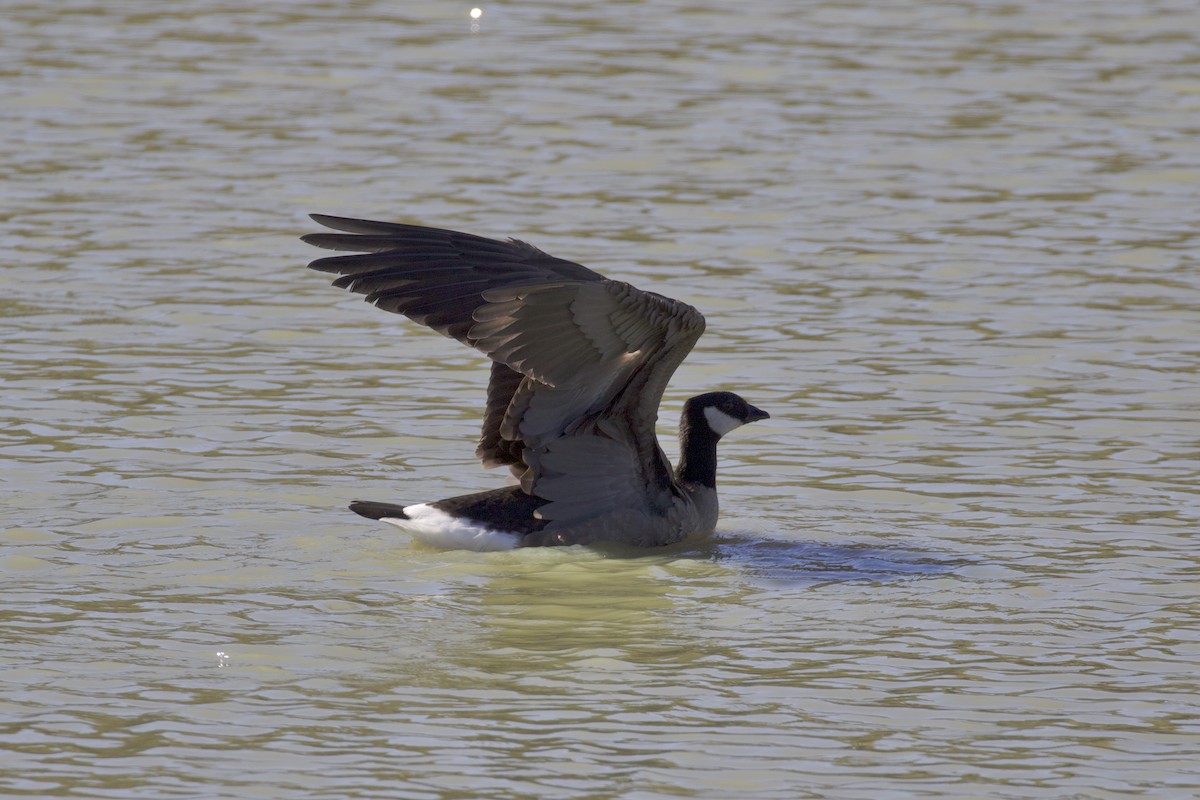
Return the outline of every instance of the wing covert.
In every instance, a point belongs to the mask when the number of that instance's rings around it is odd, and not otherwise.
[[[401,314],[479,350],[493,361],[482,434],[477,451],[485,466],[510,465],[528,492],[553,494],[556,505],[566,502],[562,496],[598,466],[607,478],[588,495],[606,497],[663,484],[663,457],[653,430],[665,384],[704,330],[704,317],[690,305],[608,279],[581,265],[554,257],[518,240],[500,241],[453,231],[313,214],[315,221],[341,232],[302,236],[304,241],[323,248],[355,253],[313,260],[311,269],[340,275],[334,285],[362,294],[381,309]],[[555,443],[564,437],[598,437],[614,443]],[[582,512],[570,503],[550,512],[572,517]]]

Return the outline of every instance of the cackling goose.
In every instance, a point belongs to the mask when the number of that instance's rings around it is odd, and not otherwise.
[[[482,434],[476,452],[486,467],[508,465],[519,485],[417,505],[356,501],[349,507],[361,515],[405,528],[421,539],[440,546],[488,549],[613,541],[642,546],[665,545],[714,528],[719,513],[715,481],[717,440],[735,428],[770,416],[732,392],[709,392],[686,401],[680,425],[681,460],[673,469],[656,439],[655,422],[666,383],[705,329],[704,316],[688,304],[609,279],[581,265],[551,256],[520,240],[499,241],[447,230],[312,214],[316,222],[343,233],[315,233],[301,238],[316,247],[358,253],[314,260],[311,269],[340,275],[333,285],[366,295],[366,300],[478,349],[492,360]]]

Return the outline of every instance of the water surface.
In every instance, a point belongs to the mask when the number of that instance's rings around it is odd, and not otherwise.
[[[0,490],[3,494],[0,793],[15,797],[544,797],[943,798],[1190,797],[1199,781],[1197,399],[1200,286],[1195,208],[1200,207],[1200,15],[1192,2],[986,3],[529,3],[485,7],[477,31],[454,4],[267,2],[250,6],[194,0],[152,10],[135,4],[11,3],[0,21],[5,265],[0,270]],[[431,550],[343,511],[354,497],[415,502],[499,485],[471,460],[487,373],[475,353],[363,304],[304,268],[309,211],[393,219],[528,239],[548,251],[701,307],[710,329],[667,393],[660,432],[668,446],[684,398],[713,388],[735,389],[773,415],[722,444],[723,523],[714,536],[654,552],[578,548],[485,554]]]

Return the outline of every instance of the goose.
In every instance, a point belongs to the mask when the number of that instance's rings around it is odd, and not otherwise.
[[[554,257],[518,239],[496,240],[454,231],[404,224],[313,214],[312,220],[338,233],[311,233],[300,238],[322,249],[356,253],[315,259],[308,268],[340,276],[332,285],[366,295],[366,300],[479,350],[492,361],[482,431],[475,453],[486,467],[508,466],[518,483],[498,489],[413,505],[355,500],[349,509],[365,517],[395,525],[434,546],[487,550],[613,542],[645,547],[666,545],[714,531],[718,516],[716,477],[718,441],[735,428],[770,416],[730,391],[714,391],[692,397],[684,404],[679,431],[681,458],[673,469],[654,433],[659,405],[668,381],[705,330],[704,316],[691,305],[608,278],[580,264]]]

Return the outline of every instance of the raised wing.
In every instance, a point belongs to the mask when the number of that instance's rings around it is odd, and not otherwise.
[[[359,253],[316,260],[309,267],[341,276],[333,284],[362,294],[378,307],[401,314],[479,350],[494,361],[478,454],[486,466],[510,464],[527,491],[537,494],[540,480],[557,501],[588,482],[574,476],[589,468],[611,465],[605,493],[636,484],[661,487],[672,477],[654,435],[657,408],[668,379],[704,330],[703,316],[691,306],[608,279],[583,266],[554,257],[518,240],[499,241],[457,232],[406,225],[313,215],[314,220],[341,232],[304,235],[304,241],[320,247]],[[618,454],[610,445],[589,440],[596,436],[615,442],[629,452]],[[584,513],[587,501],[570,515]],[[562,439],[581,439],[576,445]]]

